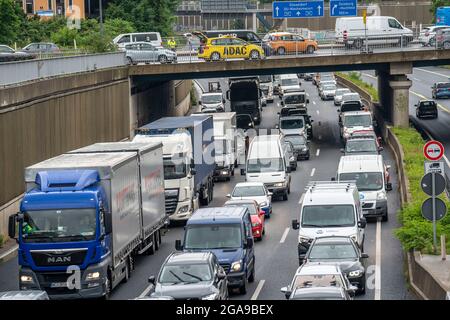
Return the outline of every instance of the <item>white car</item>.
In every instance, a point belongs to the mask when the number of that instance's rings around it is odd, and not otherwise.
[[[221,92],[215,92],[211,93],[207,92],[202,94],[201,97],[199,104],[201,105],[202,113],[204,109],[215,109],[217,113],[218,112],[224,112],[225,110],[225,100]]]
[[[322,86],[321,95],[321,99],[324,100],[329,100],[334,99],[334,98],[336,91],[336,85],[332,84],[325,84]]]
[[[351,93],[351,90],[347,88],[340,88],[336,89],[334,100],[334,104],[335,106],[339,106],[341,104],[343,95],[349,93]]]
[[[296,91],[300,91],[300,82],[296,74],[285,74],[287,75],[282,75],[280,76],[279,89],[278,94],[279,94],[281,98],[286,90],[295,89]]]
[[[420,44],[424,46],[429,46],[434,47],[436,43],[436,35],[437,31],[443,29],[450,28],[450,26],[444,25],[439,25],[437,26],[432,26],[424,28],[420,33],[420,34],[418,39]]]
[[[265,213],[265,217],[270,217],[272,210],[272,193],[268,191],[263,182],[245,182],[236,184],[231,194],[228,194],[227,197],[233,200],[245,200],[247,199],[254,200],[258,203],[260,207]]]
[[[350,92],[351,93],[347,93],[343,94],[341,99],[340,104],[341,106],[344,102],[353,101],[357,101],[362,104],[361,98],[359,94],[358,93]]]
[[[303,135],[305,134],[305,128],[306,126],[304,116],[300,116],[294,115],[296,116],[292,116],[280,117],[279,123],[280,124],[276,126],[276,129],[279,129],[281,134],[284,135],[288,135],[292,134]]]

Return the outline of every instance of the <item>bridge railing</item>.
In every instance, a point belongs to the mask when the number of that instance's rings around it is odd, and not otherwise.
[[[4,63],[0,64],[0,86],[5,86],[19,83],[68,74],[93,71],[101,69],[117,67],[126,65],[125,52],[119,52],[62,57],[58,57],[49,59],[39,59]]]

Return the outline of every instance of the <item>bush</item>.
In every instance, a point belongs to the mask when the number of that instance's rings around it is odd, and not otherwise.
[[[5,240],[4,241],[4,237],[1,233],[0,235],[0,248],[3,247],[4,242]]]
[[[350,81],[361,88],[369,93],[373,102],[377,102],[379,100],[378,93],[377,89],[376,89],[370,84],[362,80],[360,74],[357,72],[349,72],[348,74],[344,73],[337,72],[336,74],[337,74],[341,77]]]

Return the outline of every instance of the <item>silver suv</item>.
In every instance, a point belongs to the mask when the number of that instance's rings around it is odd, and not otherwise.
[[[153,62],[168,63],[173,62],[173,63],[177,62],[177,54],[170,50],[166,49],[162,47],[157,47],[147,42],[135,42],[125,46],[126,58],[129,64],[136,64],[141,62],[148,63]]]

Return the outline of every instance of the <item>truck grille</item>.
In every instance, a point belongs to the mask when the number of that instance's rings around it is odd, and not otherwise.
[[[169,215],[175,213],[178,201],[178,189],[170,189],[165,191],[165,198],[166,214]]]
[[[60,266],[79,265],[83,264],[87,253],[87,249],[73,249],[75,250],[65,251],[52,250],[46,251],[31,251],[31,255],[34,262],[37,266]]]
[[[364,208],[362,209],[369,209],[373,207],[374,203],[367,202],[369,203],[364,203],[362,207]]]
[[[231,266],[230,264],[220,264],[226,273],[229,273]]]

